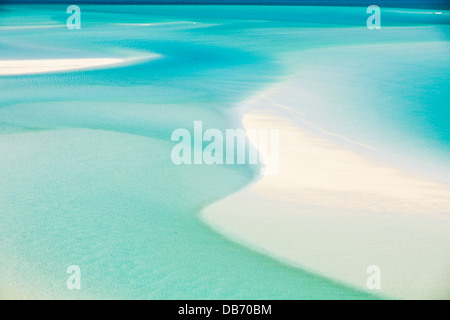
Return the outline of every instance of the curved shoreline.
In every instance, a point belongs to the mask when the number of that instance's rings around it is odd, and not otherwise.
[[[450,221],[447,215],[450,211],[450,190],[448,186],[385,162],[344,147],[305,128],[285,116],[280,107],[273,101],[270,108],[261,108],[261,99],[255,98],[247,106],[247,112],[243,117],[243,124],[246,129],[280,129],[280,173],[265,177],[243,190],[213,204],[201,212],[202,219],[209,225],[232,240],[294,266],[303,268],[340,281],[360,289],[366,289],[367,267],[374,265],[380,266],[383,276],[382,289],[375,292],[387,296],[411,299],[448,298],[447,285],[450,281],[446,273],[450,260],[448,256],[450,239]]]

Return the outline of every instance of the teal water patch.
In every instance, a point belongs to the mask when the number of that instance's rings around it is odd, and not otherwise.
[[[0,160],[1,244],[2,295],[9,296],[3,290],[15,286],[15,297],[91,298],[201,299],[266,298],[272,299],[311,298],[371,298],[369,296],[309,273],[282,265],[227,241],[197,220],[196,213],[206,205],[245,185],[250,179],[243,174],[237,174],[225,167],[185,166],[174,166],[167,160],[172,144],[155,139],[110,132],[75,129],[0,136],[0,145],[5,154]],[[70,292],[66,287],[66,267],[77,264],[82,270],[82,290]]]

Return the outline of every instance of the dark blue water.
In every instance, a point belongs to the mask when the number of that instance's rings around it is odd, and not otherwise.
[[[446,0],[430,0],[426,1],[414,0],[379,0],[375,2],[371,0],[78,0],[78,4],[84,3],[123,4],[232,4],[237,5],[242,4],[269,5],[308,5],[331,6],[369,6],[375,4],[381,7],[392,7],[415,8],[446,9],[450,9],[450,3]],[[7,3],[33,3],[37,4],[42,3],[68,3],[64,0],[3,0]]]

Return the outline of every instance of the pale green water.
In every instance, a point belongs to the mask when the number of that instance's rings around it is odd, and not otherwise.
[[[134,57],[153,52],[163,55],[161,59],[130,66],[103,70],[0,78],[0,296],[15,296],[74,298],[281,298],[290,299],[313,298],[373,298],[369,294],[341,285],[327,278],[289,267],[230,242],[201,223],[196,217],[203,207],[246,186],[254,177],[254,168],[243,166],[174,166],[170,160],[170,133],[177,128],[191,128],[194,120],[203,120],[205,126],[222,129],[240,125],[231,108],[244,99],[278,81],[289,72],[289,65],[280,60],[285,54],[311,48],[343,46],[365,43],[405,43],[417,41],[417,33],[407,32],[412,25],[437,23],[419,29],[420,41],[445,41],[448,34],[448,15],[433,18],[428,15],[410,21],[401,14],[391,13],[391,25],[409,26],[376,35],[366,33],[364,8],[243,7],[82,6],[82,30],[70,31],[65,28],[65,6],[14,7],[0,12],[0,59],[95,57]],[[74,263],[82,269],[82,290],[73,292],[66,289],[66,268]],[[448,125],[434,126],[444,139],[432,138],[438,146],[448,147]],[[32,29],[5,29],[5,26],[61,25],[54,28]],[[448,94],[444,96],[436,101],[447,106]],[[151,26],[129,25],[154,22],[163,23]],[[448,58],[438,62],[449,69]],[[444,77],[440,86],[446,86],[449,80]]]

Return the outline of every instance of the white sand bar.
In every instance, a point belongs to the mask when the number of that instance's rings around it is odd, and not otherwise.
[[[0,60],[0,76],[35,74],[76,70],[105,67],[109,67],[134,61],[139,59],[109,58],[79,58],[75,59],[50,59],[28,60]],[[155,58],[159,55],[155,55],[148,58]]]
[[[280,107],[274,103],[270,111],[257,108],[263,100],[253,99],[250,113],[244,115],[243,124],[248,129],[280,129],[280,171],[275,175],[264,176],[253,185],[206,208],[201,215],[209,225],[230,238],[294,266],[305,268],[367,291],[367,267],[374,265],[381,267],[381,289],[373,293],[398,298],[450,298],[450,186],[427,177],[370,158],[362,152],[341,145],[295,124],[283,116]]]

